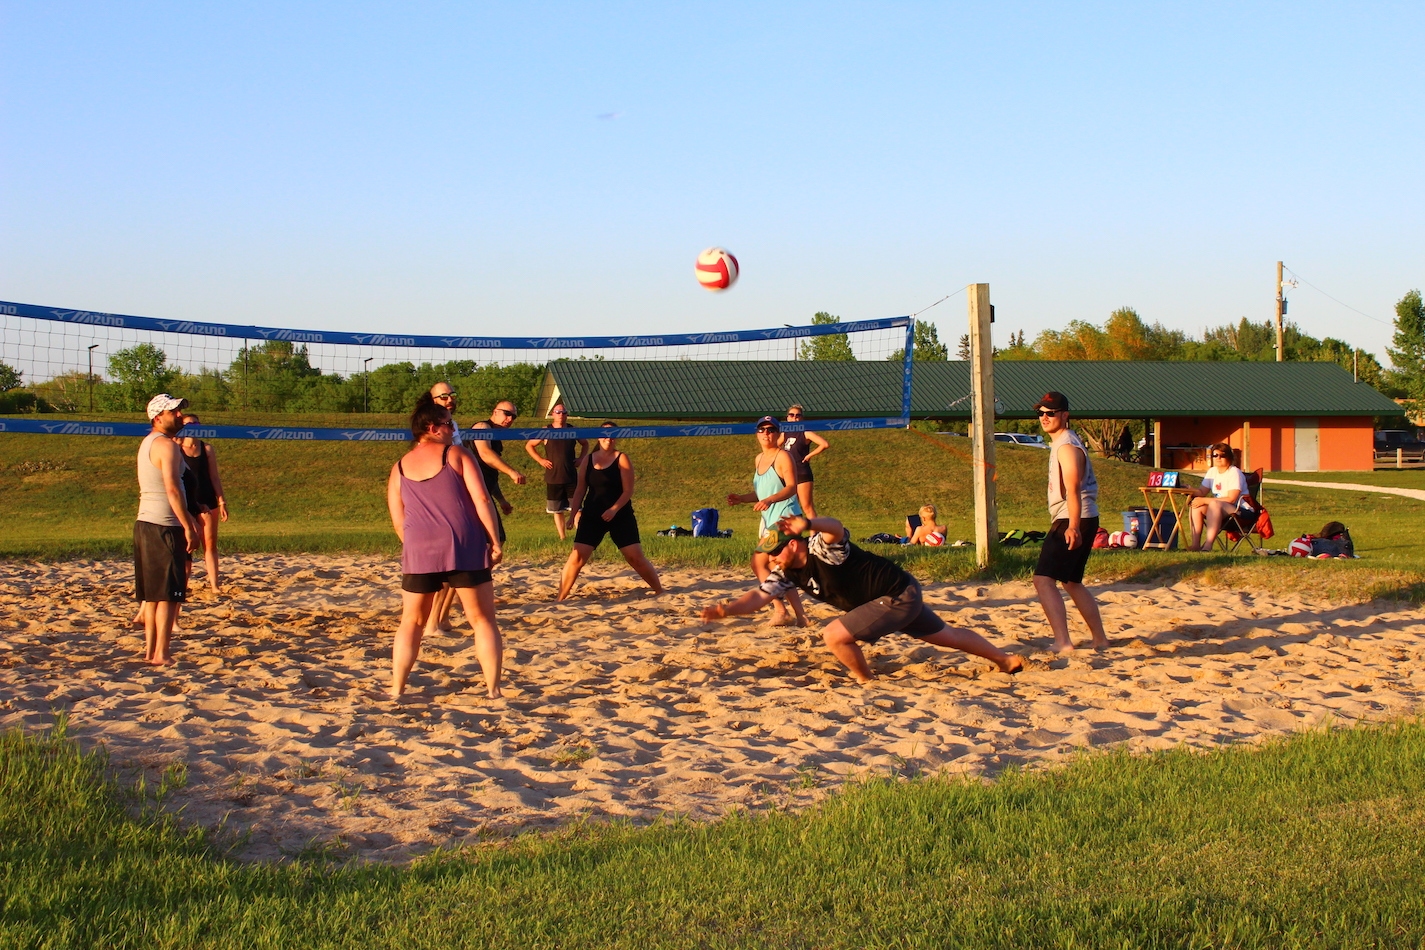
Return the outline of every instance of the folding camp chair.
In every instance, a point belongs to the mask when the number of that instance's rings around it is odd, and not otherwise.
[[[1265,540],[1261,530],[1263,523],[1270,523],[1260,501],[1263,470],[1259,468],[1245,476],[1252,507],[1239,510],[1225,519],[1217,539],[1217,545],[1228,553],[1234,553],[1238,546],[1245,540],[1254,554],[1262,552]],[[1251,538],[1256,534],[1256,542]]]

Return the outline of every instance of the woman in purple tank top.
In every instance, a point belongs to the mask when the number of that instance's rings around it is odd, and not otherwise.
[[[449,410],[435,404],[428,393],[421,396],[411,417],[411,429],[417,445],[393,466],[387,485],[387,499],[392,521],[402,545],[402,616],[393,647],[391,698],[401,697],[418,654],[425,626],[437,593],[446,584],[456,591],[474,630],[475,648],[490,698],[500,697],[503,643],[496,621],[491,570],[502,558],[494,507],[474,457],[464,448],[452,445],[454,429]]]

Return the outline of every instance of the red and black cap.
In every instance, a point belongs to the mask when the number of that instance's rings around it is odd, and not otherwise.
[[[1069,401],[1065,395],[1056,391],[1050,391],[1045,394],[1037,401],[1035,406],[1036,410],[1063,411],[1069,410]]]

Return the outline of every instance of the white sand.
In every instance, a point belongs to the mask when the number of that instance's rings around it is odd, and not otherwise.
[[[506,639],[506,699],[486,700],[466,626],[427,642],[405,702],[382,699],[399,602],[397,564],[377,558],[252,556],[225,558],[229,585],[221,599],[197,592],[175,641],[176,669],[156,670],[141,663],[142,633],[132,629],[131,567],[123,562],[0,565],[0,727],[46,728],[61,709],[85,744],[103,743],[126,781],[144,769],[151,785],[171,762],[186,765],[189,783],[169,800],[191,822],[251,832],[245,858],[274,859],[319,844],[373,860],[399,861],[428,849],[578,818],[718,817],[735,808],[795,807],[818,800],[848,780],[871,774],[990,774],[1012,763],[1058,762],[1081,748],[1125,744],[1134,751],[1252,740],[1319,725],[1417,713],[1425,686],[1425,613],[1392,602],[1346,606],[1189,586],[1114,585],[1097,589],[1113,649],[1057,659],[1030,585],[930,585],[926,595],[948,620],[979,628],[993,641],[1031,657],[1027,671],[1011,679],[984,662],[893,635],[867,651],[881,679],[871,688],[857,688],[811,632],[771,629],[759,618],[701,624],[698,608],[750,586],[746,576],[665,572],[670,594],[653,600],[629,570],[590,564],[572,602],[554,604],[556,570],[519,567],[497,573],[498,616]],[[814,621],[836,616],[827,606],[811,605]]]

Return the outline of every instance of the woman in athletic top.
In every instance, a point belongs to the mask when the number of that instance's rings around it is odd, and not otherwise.
[[[203,536],[208,583],[211,590],[216,594],[220,589],[217,548],[218,524],[229,519],[214,449],[202,440],[186,435],[180,441],[186,462],[196,479],[198,501],[204,509],[200,517]],[[200,426],[199,418],[192,413],[184,416],[184,427]]]
[[[791,457],[797,482],[797,496],[803,512],[807,518],[815,518],[813,472],[809,463],[810,459],[826,451],[830,447],[825,438],[814,432],[805,431],[782,434],[779,444]],[[790,423],[802,422],[804,410],[800,404],[794,404],[789,408],[785,420]]]
[[[789,453],[779,447],[781,435],[779,422],[770,416],[765,416],[757,422],[756,435],[761,450],[754,462],[753,493],[729,493],[727,500],[729,505],[750,504],[761,514],[759,540],[770,532],[774,532],[781,518],[802,514],[797,494],[797,483],[793,461]],[[806,626],[807,622],[799,594],[794,589],[774,600],[772,624],[776,626]],[[769,555],[754,549],[752,557],[752,568],[759,581],[764,581],[771,569]],[[788,620],[784,603],[791,603],[796,620]]]
[[[456,591],[474,631],[474,644],[490,698],[500,697],[503,642],[496,622],[491,568],[503,558],[494,506],[473,456],[463,448],[452,446],[453,425],[449,411],[438,406],[428,393],[422,394],[411,417],[411,430],[417,445],[393,466],[387,484],[387,502],[393,525],[402,543],[402,616],[393,647],[391,698],[401,697],[418,654],[424,630],[435,596],[445,583]]]
[[[577,481],[571,501],[575,513],[575,536],[572,550],[561,575],[558,600],[566,600],[579,574],[605,536],[610,535],[628,564],[641,576],[655,595],[664,593],[657,571],[642,551],[638,526],[631,502],[635,484],[634,469],[627,455],[616,450],[614,438],[599,438],[597,449],[584,455],[579,461]],[[607,421],[601,427],[616,427],[615,422]]]

